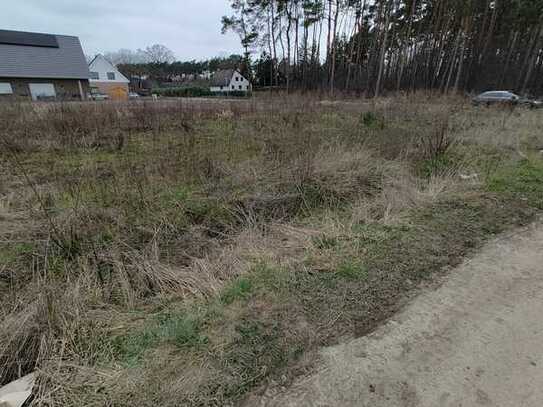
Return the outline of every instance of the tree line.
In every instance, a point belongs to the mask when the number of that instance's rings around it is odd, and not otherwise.
[[[223,32],[231,30],[239,35],[248,62],[251,53],[258,52],[260,56],[254,65],[257,84],[265,86],[283,86],[288,88],[354,91],[375,95],[387,91],[429,89],[452,92],[492,89],[509,89],[525,94],[543,94],[543,0],[230,0],[232,14],[221,19]]]

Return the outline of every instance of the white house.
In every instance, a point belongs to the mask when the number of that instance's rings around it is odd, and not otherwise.
[[[99,54],[89,64],[90,77],[89,82],[90,82],[91,92],[97,92],[109,95],[110,98],[114,100],[127,100],[129,91],[128,86],[130,81],[109,61],[103,56]]]
[[[250,81],[243,76],[238,70],[230,69],[226,70],[220,70],[215,73],[212,78],[211,82],[210,91],[213,92],[232,92],[237,91],[248,92],[252,89]]]

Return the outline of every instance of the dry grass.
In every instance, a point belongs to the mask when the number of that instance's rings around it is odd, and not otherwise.
[[[519,160],[542,148],[540,112],[472,109],[461,100],[421,94],[373,101],[341,100],[325,103],[303,95],[237,102],[171,101],[162,103],[33,105],[0,105],[0,117],[8,125],[1,135],[0,234],[0,385],[37,368],[41,379],[34,405],[224,405],[235,401],[271,378],[287,380],[307,368],[316,348],[344,337],[365,333],[397,309],[403,295],[440,268],[453,265],[488,236],[514,224],[527,222],[540,201],[534,192],[525,200],[512,199],[530,188],[539,175],[538,164],[514,172]],[[497,172],[499,163],[510,165],[511,172]]]

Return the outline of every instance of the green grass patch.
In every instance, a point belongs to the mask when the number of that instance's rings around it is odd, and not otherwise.
[[[223,292],[221,296],[221,301],[228,305],[238,300],[242,300],[247,298],[251,293],[253,289],[253,285],[252,281],[248,278],[243,277],[237,279],[228,286]]]
[[[511,195],[515,198],[527,200],[530,205],[543,210],[543,160],[536,158],[529,158],[521,161],[514,165],[506,166],[500,169],[492,176],[488,180],[487,186],[490,191]]]
[[[34,251],[34,245],[30,243],[19,243],[15,244],[5,245],[0,245],[0,263],[5,264],[10,264],[17,261],[19,259],[31,255]]]
[[[147,351],[164,343],[168,343],[180,348],[191,348],[207,343],[207,337],[201,334],[201,329],[202,321],[197,315],[187,314],[182,314],[169,313],[159,315],[155,320],[150,323],[141,330],[118,337],[113,340],[113,346],[117,359],[128,365],[135,365],[139,363]]]
[[[268,292],[283,293],[289,290],[295,277],[293,272],[284,268],[264,262],[260,262],[254,266],[251,272],[255,288],[263,292]]]
[[[420,167],[420,172],[422,177],[429,178],[436,175],[446,174],[454,165],[454,161],[447,154],[443,154],[431,159],[428,159],[421,162]]]
[[[336,237],[331,237],[324,234],[323,235],[317,236],[311,238],[313,245],[317,248],[321,250],[328,250],[338,248],[340,243]]]
[[[161,189],[158,194],[158,200],[161,206],[168,207],[184,204],[189,201],[192,197],[193,193],[192,189],[187,186],[182,185],[178,185],[166,190]]]
[[[336,272],[336,275],[341,278],[348,280],[359,280],[364,279],[368,276],[368,271],[364,264],[358,259],[348,259],[341,262]]]
[[[294,274],[290,271],[264,261],[258,261],[252,268],[247,275],[237,278],[224,289],[220,295],[220,304],[229,305],[237,301],[246,300],[255,295],[261,295],[276,294],[283,295],[287,293],[295,279]]]

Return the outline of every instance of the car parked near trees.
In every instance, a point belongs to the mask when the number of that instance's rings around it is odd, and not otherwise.
[[[518,95],[508,91],[488,91],[480,94],[473,98],[473,105],[481,105],[504,104],[517,104],[520,99]]]
[[[521,105],[533,108],[543,107],[543,103],[542,101],[525,98],[523,98],[510,91],[489,91],[481,93],[472,99],[473,104],[477,106],[480,105],[487,105],[487,106],[499,104],[506,105]]]

